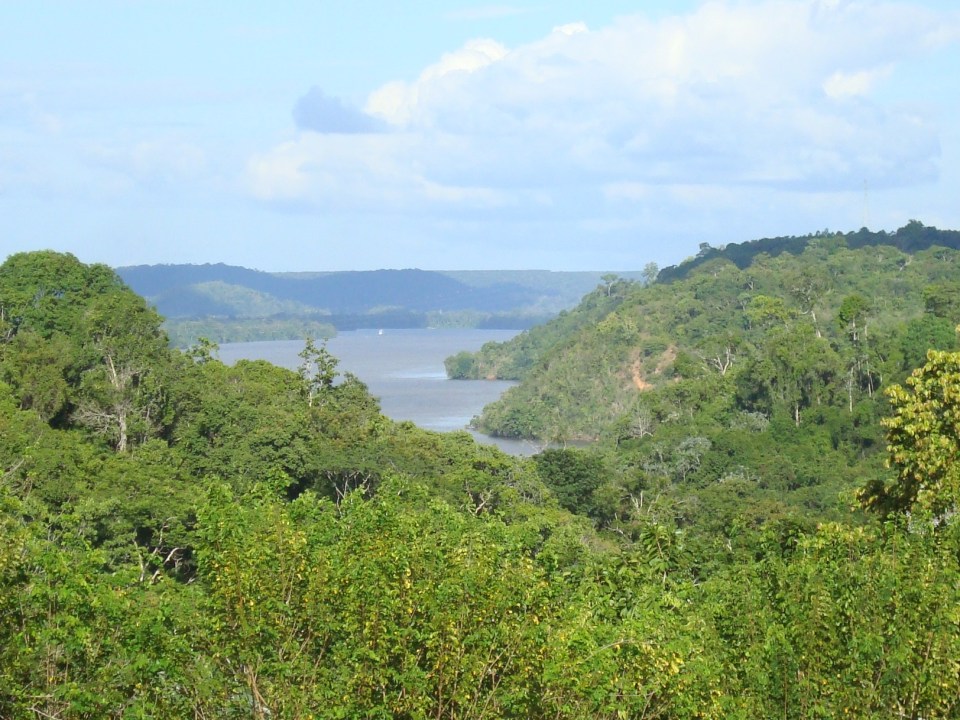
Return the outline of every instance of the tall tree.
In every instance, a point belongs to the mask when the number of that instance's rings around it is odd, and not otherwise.
[[[327,349],[324,340],[318,346],[312,337],[307,337],[305,341],[305,348],[298,354],[302,361],[298,369],[300,376],[303,380],[309,406],[313,406],[318,396],[325,391],[331,388],[338,374],[336,369],[339,362]]]
[[[142,440],[156,434],[164,422],[168,399],[162,377],[171,360],[166,337],[160,328],[161,319],[142,299],[130,292],[108,294],[91,304],[83,321],[88,339],[84,349],[88,363],[82,377],[79,402],[73,419],[108,438],[118,452],[125,452],[132,441]]]

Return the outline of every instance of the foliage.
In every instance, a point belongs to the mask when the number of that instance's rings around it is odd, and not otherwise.
[[[659,271],[658,280],[664,283],[684,279],[701,265],[719,258],[729,260],[742,269],[752,264],[759,255],[777,256],[786,253],[797,255],[812,246],[828,248],[847,247],[852,249],[881,246],[892,246],[906,253],[915,253],[935,247],[949,248],[960,251],[960,231],[944,230],[925,226],[917,220],[911,220],[908,224],[891,234],[884,231],[872,232],[864,228],[858,231],[844,234],[824,230],[802,237],[786,237],[768,238],[742,243],[732,243],[720,248],[713,248],[708,245],[695,257],[685,261],[678,266],[671,266]]]
[[[906,382],[907,389],[897,384],[887,389],[894,415],[882,421],[886,429],[890,465],[897,469],[897,479],[893,484],[874,479],[861,493],[862,500],[868,505],[884,512],[924,510],[938,517],[955,514],[960,496],[960,367],[960,353],[930,350],[926,364],[913,372]]]
[[[508,380],[520,380],[529,372],[538,358],[553,352],[566,337],[578,329],[590,326],[598,321],[622,300],[629,286],[627,281],[612,276],[586,297],[574,310],[560,312],[556,319],[547,324],[534,327],[504,343],[491,342],[484,345],[476,355],[473,363],[465,363],[461,356],[447,359],[448,376],[460,379],[494,378]]]
[[[749,544],[755,530],[765,522],[784,522],[810,529],[818,522],[844,517],[857,489],[869,482],[884,488],[890,474],[883,469],[884,430],[879,420],[890,411],[885,388],[901,380],[922,358],[918,348],[957,348],[952,321],[931,311],[928,301],[953,281],[959,256],[957,250],[906,242],[911,229],[887,244],[821,233],[772,256],[760,251],[770,243],[757,242],[737,265],[708,247],[700,260],[675,279],[625,286],[609,295],[603,285],[568,315],[508,343],[449,358],[448,373],[466,377],[484,376],[523,364],[522,382],[485,409],[475,425],[493,435],[533,438],[560,446],[573,441],[590,441],[603,464],[601,484],[575,510],[599,519],[600,527],[633,544],[651,522],[684,530],[691,546],[709,548],[725,542]]]
[[[534,457],[537,470],[545,485],[555,494],[560,505],[569,510],[592,516],[598,514],[594,494],[603,481],[605,470],[600,457],[575,448],[546,449]]]
[[[569,320],[594,346],[547,331],[538,338],[549,366],[563,365],[566,348],[613,346],[612,357],[627,357],[652,386],[627,397],[598,447],[549,449],[530,460],[476,445],[467,433],[437,434],[385,419],[362,381],[343,375],[322,345],[307,343],[302,374],[259,362],[219,363],[208,341],[183,354],[168,350],[155,313],[105,269],[52,253],[14,256],[1,267],[0,423],[0,718],[125,718],[556,718],[955,717],[960,709],[960,527],[956,514],[958,353],[932,352],[926,366],[891,392],[888,440],[899,476],[876,496],[911,512],[881,519],[851,510],[850,477],[884,480],[874,432],[886,407],[879,387],[902,368],[903,329],[937,333],[940,326],[857,311],[857,340],[833,304],[792,302],[759,267],[749,279],[715,264],[681,293],[659,281],[642,290],[611,281],[592,295],[582,317]],[[855,282],[835,293],[908,306],[937,272],[910,274],[912,265],[953,263],[948,253],[916,259],[899,271],[902,295],[867,292]],[[713,324],[743,314],[747,282],[789,310],[711,334]],[[516,423],[562,434],[546,396]],[[80,416],[87,406],[126,420],[127,445],[118,443],[117,424],[98,428]],[[849,253],[830,271],[860,263],[886,266],[904,258]],[[674,335],[650,334],[646,316],[685,320]],[[596,352],[581,367],[616,375]],[[799,272],[794,287],[815,287]]]

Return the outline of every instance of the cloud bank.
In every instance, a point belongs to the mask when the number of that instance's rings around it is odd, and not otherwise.
[[[707,2],[690,14],[653,21],[641,14],[621,18],[608,27],[592,29],[575,22],[555,28],[537,41],[510,49],[491,39],[476,39],[441,57],[414,79],[389,82],[369,94],[363,112],[351,110],[315,89],[302,98],[294,111],[301,134],[251,159],[247,183],[257,198],[325,212],[339,208],[426,212],[477,218],[492,210],[533,221],[547,213],[579,222],[581,228],[617,227],[617,207],[641,208],[645,217],[661,208],[673,212],[743,201],[775,193],[857,192],[867,180],[872,188],[910,187],[937,178],[940,152],[939,125],[930,110],[895,99],[899,71],[904,65],[960,39],[958,17],[905,4],[823,0],[773,0],[759,3]],[[373,117],[386,132],[371,135]]]

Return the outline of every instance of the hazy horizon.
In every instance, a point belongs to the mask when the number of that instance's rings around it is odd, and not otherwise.
[[[233,267],[276,275],[302,275],[306,276],[350,272],[369,272],[414,270],[441,273],[573,273],[595,274],[597,273],[616,272],[637,273],[642,272],[643,268],[605,268],[574,270],[551,270],[544,268],[531,267],[517,268],[492,268],[481,270],[469,268],[445,268],[429,269],[412,266],[396,267],[373,267],[362,269],[352,268],[341,270],[307,269],[283,270],[264,270],[260,268],[238,265],[223,261],[211,261],[195,263],[165,262],[161,263],[142,263],[134,265],[110,265],[115,269],[122,270],[142,267],[211,266],[223,265],[229,267]]]

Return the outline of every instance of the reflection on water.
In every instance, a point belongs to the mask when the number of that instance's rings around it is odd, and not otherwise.
[[[455,381],[447,379],[443,364],[445,358],[462,350],[473,351],[490,341],[503,342],[518,333],[513,330],[409,330],[363,330],[342,332],[327,342],[327,349],[340,360],[339,371],[352,373],[368,385],[372,394],[379,399],[384,414],[395,420],[409,420],[426,429],[444,431],[463,430],[485,405],[495,400],[514,383],[505,381]],[[301,363],[298,353],[304,348],[303,340],[224,344],[220,346],[219,358],[229,365],[241,359],[263,359],[279,366],[295,369]],[[478,441],[495,444],[510,453],[526,455],[538,452],[542,447],[530,442],[493,438],[473,432]]]

